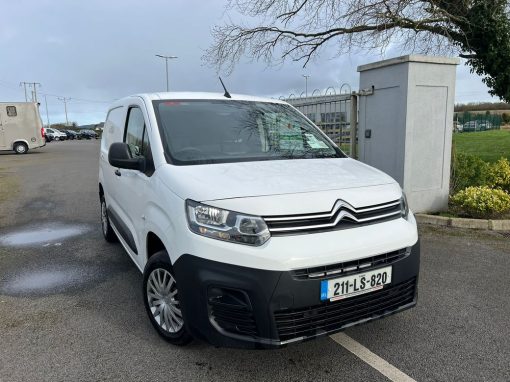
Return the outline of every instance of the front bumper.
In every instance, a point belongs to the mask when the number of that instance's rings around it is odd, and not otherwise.
[[[392,263],[374,265],[371,269],[392,265],[392,282],[381,290],[334,302],[320,301],[320,288],[321,280],[343,276],[338,274],[334,276],[310,279],[295,271],[270,271],[244,267],[217,262],[186,254],[181,257],[173,264],[179,290],[182,309],[187,327],[192,335],[217,346],[251,348],[271,348],[284,346],[289,343],[303,341],[343,330],[348,327],[390,315],[412,307],[416,304],[420,254],[419,242]]]

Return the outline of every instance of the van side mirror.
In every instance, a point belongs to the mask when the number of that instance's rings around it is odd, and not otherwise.
[[[137,157],[138,158],[133,158],[130,153],[129,147],[126,143],[122,142],[118,142],[111,144],[108,154],[108,160],[110,164],[114,167],[125,169],[131,169],[135,170],[144,171],[145,169],[145,159]]]

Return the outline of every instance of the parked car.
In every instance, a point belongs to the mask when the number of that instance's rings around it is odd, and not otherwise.
[[[64,130],[63,132],[66,134],[67,138],[67,139],[72,140],[77,139],[78,133],[72,130]]]
[[[459,121],[454,121],[453,126],[453,131],[456,132],[463,132],[463,124],[458,122]]]
[[[278,100],[236,95],[231,98],[209,93],[160,93],[133,96],[116,101],[109,109],[100,148],[99,186],[102,232],[107,241],[119,241],[143,275],[143,300],[149,319],[158,333],[172,344],[185,345],[195,336],[218,346],[272,348],[329,334],[411,308],[415,305],[420,252],[416,222],[408,207],[405,195],[396,181],[380,171],[348,157],[320,130],[289,104]]]
[[[82,138],[85,139],[98,139],[98,134],[95,132],[91,130],[82,130],[80,133]]]
[[[473,120],[475,121],[471,121],[464,123],[463,127],[463,131],[467,132],[470,131],[484,131],[493,129],[493,125],[490,121],[484,120]]]
[[[0,105],[0,151],[13,151],[18,154],[25,154],[30,150],[45,146],[46,142],[44,135],[44,130],[39,113],[39,109],[37,104],[28,102],[22,103],[2,103]]]
[[[484,131],[493,129],[493,125],[490,121],[486,120],[481,120],[479,121],[478,122],[478,126],[480,131]]]
[[[46,144],[47,143],[52,142],[53,138],[52,134],[48,133],[46,130],[46,128],[43,128],[43,136]]]
[[[466,132],[476,131],[477,129],[477,121],[468,121],[463,124],[463,131]]]
[[[45,129],[46,133],[47,134],[45,135],[50,137],[50,140],[60,141],[65,140],[67,139],[67,135],[59,130],[55,128],[47,128]]]

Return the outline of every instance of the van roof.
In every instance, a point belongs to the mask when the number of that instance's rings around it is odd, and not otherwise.
[[[277,99],[237,94],[231,94],[231,98],[226,98],[223,93],[201,92],[158,92],[156,93],[146,93],[136,94],[118,100],[112,105],[118,105],[122,104],[130,98],[137,97],[145,99],[149,101],[162,100],[222,100],[226,101],[230,100],[234,101],[238,100],[243,101],[266,102],[277,103],[285,103],[284,101]]]

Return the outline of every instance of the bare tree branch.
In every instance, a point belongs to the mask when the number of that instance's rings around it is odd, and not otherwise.
[[[228,21],[223,25],[216,26],[212,31],[214,42],[203,58],[214,66],[231,71],[236,63],[244,56],[257,60],[262,60],[269,64],[282,63],[286,60],[301,61],[304,65],[327,49],[329,57],[359,50],[378,50],[383,54],[388,47],[397,45],[407,53],[444,54],[456,54],[465,59],[475,72],[485,76],[484,81],[500,96],[510,101],[510,6],[508,0],[230,0],[226,7],[244,16],[244,20],[253,20],[251,24]]]

